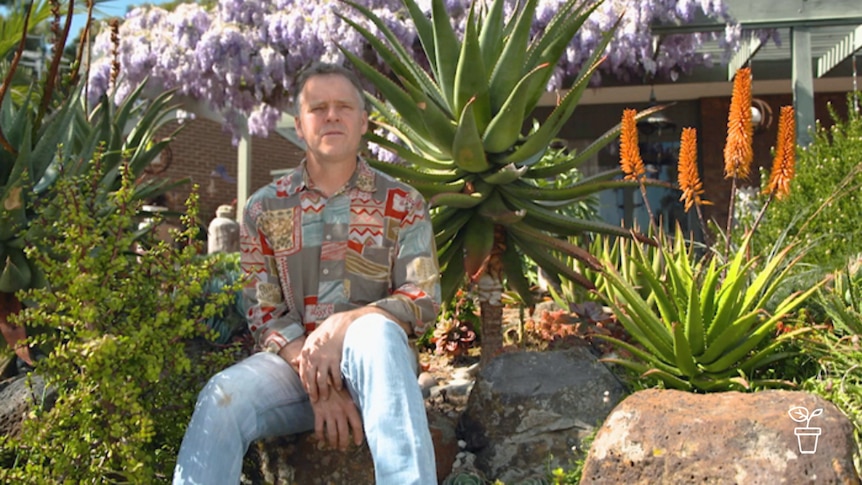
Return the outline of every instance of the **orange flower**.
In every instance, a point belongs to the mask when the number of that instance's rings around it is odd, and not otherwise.
[[[774,193],[778,199],[782,199],[790,193],[790,183],[795,174],[795,151],[796,147],[794,110],[792,106],[783,106],[780,111],[776,144],[775,154],[766,193]]]
[[[748,177],[753,157],[752,139],[753,135],[751,104],[752,100],[751,87],[751,75],[750,68],[743,68],[738,70],[735,76],[728,121],[727,136],[724,152],[725,178],[735,178],[744,179]]]
[[[639,151],[637,130],[635,120],[636,110],[632,109],[626,109],[623,113],[621,124],[620,145],[620,164],[626,180],[638,180],[647,173]]]
[[[694,205],[707,205],[712,204],[708,201],[702,200],[701,196],[704,192],[697,168],[696,128],[684,128],[681,137],[681,143],[678,161],[678,182],[683,195],[679,199],[685,202],[684,208],[686,212]]]

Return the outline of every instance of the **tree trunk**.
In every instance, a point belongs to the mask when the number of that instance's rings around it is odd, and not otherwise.
[[[13,324],[9,322],[9,316],[18,313],[21,309],[21,303],[13,293],[4,293],[0,292],[0,329],[5,340],[10,347],[14,349],[17,356],[29,364],[33,365],[28,346],[18,343],[26,338],[26,332],[24,328]]]
[[[481,366],[484,366],[502,351],[502,317],[503,313],[502,294],[503,288],[502,281],[485,271],[481,276],[478,282],[478,293],[482,326],[481,333]]]

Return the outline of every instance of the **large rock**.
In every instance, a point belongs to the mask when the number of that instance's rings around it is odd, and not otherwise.
[[[517,483],[526,479],[546,476],[548,467],[566,467],[576,458],[583,439],[599,426],[625,393],[624,386],[586,347],[562,351],[509,353],[500,355],[479,372],[459,425],[459,434],[467,443],[467,450],[476,455],[475,465],[489,480],[499,479],[506,483]]]
[[[56,389],[46,388],[44,378],[32,372],[29,376],[20,374],[0,383],[0,436],[16,436],[20,434],[24,416],[28,412],[33,409],[34,403],[41,403],[47,410],[52,407],[57,397]]]
[[[306,485],[374,485],[374,470],[372,458],[366,441],[359,447],[352,445],[348,450],[343,452],[330,447],[323,442],[317,440],[313,432],[264,440],[253,444],[248,454],[244,471],[244,483],[286,485],[301,484]],[[438,480],[442,481],[450,472],[458,449],[454,420],[429,409],[428,414],[429,426],[434,444],[437,467]]]
[[[616,407],[600,429],[590,450],[583,473],[582,484],[661,484],[684,483],[737,484],[859,484],[859,478],[852,461],[854,447],[852,423],[833,404],[815,395],[801,392],[769,391],[750,393],[727,392],[702,395],[672,390],[645,390],[633,394]],[[814,415],[819,408],[823,413],[811,418],[809,423],[794,421],[788,412],[793,408],[801,408]]]

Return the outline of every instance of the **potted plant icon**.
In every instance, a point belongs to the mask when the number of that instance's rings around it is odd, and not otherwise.
[[[801,454],[815,454],[819,436],[821,433],[821,428],[817,427],[810,427],[810,423],[811,419],[822,414],[823,412],[822,408],[815,409],[813,412],[809,413],[808,409],[800,406],[790,408],[788,414],[792,420],[799,423],[805,422],[805,427],[795,427],[794,432],[797,438],[799,450]]]

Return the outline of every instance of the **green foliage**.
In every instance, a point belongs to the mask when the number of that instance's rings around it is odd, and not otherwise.
[[[844,335],[862,335],[862,271],[849,265],[846,270],[835,271],[832,275],[829,284],[819,291],[815,302],[822,310],[828,320],[835,328],[839,332]]]
[[[797,151],[796,176],[792,181],[790,195],[784,200],[773,202],[768,215],[759,228],[753,246],[756,251],[767,248],[787,229],[790,237],[795,237],[812,246],[805,260],[831,271],[844,265],[848,258],[854,256],[862,245],[862,219],[858,218],[862,183],[862,115],[852,93],[848,97],[848,115],[844,121],[830,108],[831,115],[835,123],[829,130],[819,126],[809,147]]]
[[[4,442],[4,456],[12,457],[0,473],[6,483],[151,483],[165,480],[171,473],[181,438],[194,406],[195,395],[208,376],[237,358],[229,352],[208,352],[213,335],[203,323],[230,304],[230,290],[204,299],[204,287],[211,278],[217,261],[201,257],[196,244],[196,193],[189,198],[188,213],[181,219],[186,229],[173,234],[183,247],[157,241],[153,229],[136,230],[139,220],[132,170],[126,164],[119,167],[121,186],[112,192],[101,183],[104,169],[98,156],[79,177],[60,177],[49,198],[44,198],[28,235],[37,243],[28,250],[28,256],[44,272],[48,286],[23,292],[21,298],[32,304],[16,317],[14,322],[33,330],[31,340],[48,356],[36,362],[36,370],[59,394],[53,407],[36,406],[25,420],[21,437]]]
[[[156,132],[167,122],[173,109],[170,91],[146,102],[141,98],[142,86],[117,105],[106,94],[92,110],[87,105],[85,85],[66,78],[67,86],[55,86],[52,79],[32,79],[22,99],[17,101],[7,94],[13,77],[8,77],[0,90],[0,224],[0,292],[11,293],[42,284],[39,271],[26,257],[21,233],[27,230],[35,214],[32,210],[35,201],[50,196],[49,190],[60,176],[75,177],[87,171],[89,161],[99,156],[103,189],[98,196],[105,200],[106,194],[120,187],[120,165],[125,163],[134,179],[141,176],[146,168],[172,139],[173,134],[156,142]],[[141,200],[154,197],[184,182],[153,181],[133,186],[133,200]],[[49,76],[58,72],[63,59],[54,56],[47,70]],[[105,204],[101,202],[99,210],[104,210]],[[20,37],[23,31],[12,32]]]
[[[473,3],[462,39],[455,34],[443,0],[432,0],[430,20],[413,0],[403,0],[415,26],[430,69],[417,62],[380,18],[357,2],[347,2],[378,27],[375,33],[346,18],[393,70],[393,76],[381,73],[343,48],[344,55],[373,83],[386,102],[370,97],[379,129],[367,138],[401,158],[406,164],[373,162],[376,167],[415,186],[430,202],[442,273],[443,300],[447,302],[463,284],[466,276],[477,278],[485,266],[500,266],[492,278],[502,279],[530,305],[532,297],[520,254],[525,254],[552,275],[584,282],[572,269],[553,254],[558,253],[593,261],[588,253],[559,237],[590,232],[629,235],[617,225],[565,215],[556,209],[583,202],[603,189],[637,184],[614,179],[620,170],[614,169],[558,187],[550,187],[547,181],[580,165],[617,137],[620,128],[615,126],[580,153],[556,154],[548,149],[574,111],[613,34],[613,28],[597,41],[594,51],[562,101],[542,123],[530,124],[530,118],[553,73],[553,68],[583,24],[601,2],[586,3],[573,0],[562,5],[542,32],[530,32],[538,1],[529,0],[508,13],[506,0]],[[380,134],[384,131],[398,138],[397,143]]]
[[[589,435],[582,440],[581,444],[575,452],[579,452],[579,457],[572,463],[572,467],[568,470],[563,469],[562,467],[552,470],[550,474],[551,483],[554,485],[577,485],[581,480],[588,452],[600,428],[598,425]]]
[[[621,365],[640,374],[644,378],[660,382],[671,388],[700,391],[719,391],[791,384],[784,381],[757,378],[754,370],[792,355],[782,349],[784,342],[809,329],[804,328],[776,336],[775,330],[779,323],[815,292],[820,285],[786,296],[769,314],[764,306],[783,284],[798,260],[792,255],[790,246],[762,261],[749,257],[749,238],[744,239],[727,263],[719,263],[716,257],[697,257],[694,248],[688,244],[678,226],[674,239],[660,236],[658,250],[646,251],[640,242],[632,242],[630,253],[620,253],[620,259],[613,259],[608,252],[601,257],[605,262],[605,271],[597,285],[598,290],[627,331],[642,347],[633,345],[613,337],[597,335],[631,354],[635,359],[609,358],[604,360]]]
[[[854,458],[856,469],[862,469],[862,345],[859,334],[841,337],[827,331],[820,331],[803,341],[809,352],[817,358],[822,370],[802,383],[802,389],[819,395],[836,405],[851,421],[855,427],[856,452]]]
[[[460,290],[456,293],[453,305],[448,305],[441,318],[437,321],[430,342],[434,345],[436,354],[445,355],[451,358],[456,358],[467,354],[469,350],[478,344],[477,331],[481,325],[474,299],[469,293]]]

